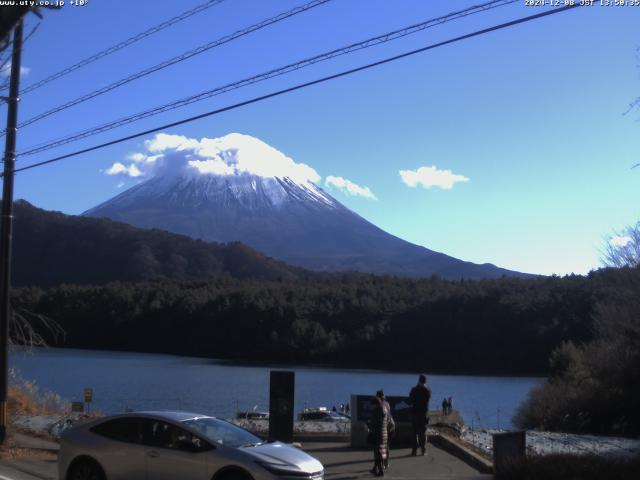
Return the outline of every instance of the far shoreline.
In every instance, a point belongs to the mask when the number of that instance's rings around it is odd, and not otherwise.
[[[29,354],[29,350],[42,351],[70,351],[104,353],[112,354],[117,353],[135,355],[166,356],[197,360],[219,365],[230,366],[282,369],[290,368],[314,370],[343,371],[355,372],[413,374],[424,372],[428,375],[441,376],[468,377],[521,378],[543,380],[547,378],[547,372],[534,373],[530,372],[523,373],[515,372],[498,372],[489,370],[465,371],[434,370],[426,369],[420,371],[399,366],[390,368],[374,367],[366,367],[360,364],[343,361],[338,365],[334,363],[324,363],[306,362],[302,360],[282,361],[277,361],[258,359],[241,359],[205,357],[193,355],[149,350],[143,351],[81,347],[50,346],[42,347],[13,346],[10,351],[11,354]]]

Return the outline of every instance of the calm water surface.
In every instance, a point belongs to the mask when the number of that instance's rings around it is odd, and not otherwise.
[[[236,411],[251,409],[268,410],[269,367],[249,366],[236,366],[210,359],[154,354],[65,349],[36,349],[30,353],[19,351],[10,353],[10,364],[22,378],[35,381],[40,389],[54,391],[69,401],[82,400],[83,387],[93,387],[94,402],[91,407],[107,413],[117,413],[128,409],[183,409],[228,418],[233,417]],[[512,428],[511,419],[517,407],[531,388],[541,382],[541,378],[438,375],[428,375],[428,383],[433,393],[431,409],[438,408],[444,396],[452,396],[454,407],[460,411],[467,424],[487,428]],[[284,367],[295,372],[295,413],[309,406],[330,406],[348,402],[351,394],[372,394],[381,387],[389,395],[406,395],[417,380],[417,373],[401,373],[370,370],[346,370],[306,367]]]

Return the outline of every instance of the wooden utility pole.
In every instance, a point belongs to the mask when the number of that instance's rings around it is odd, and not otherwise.
[[[13,192],[17,127],[18,102],[23,28],[23,23],[21,19],[16,25],[13,35],[13,46],[9,96],[6,100],[8,104],[7,123],[4,163],[2,203],[0,218],[0,444],[4,444],[7,434],[7,425],[8,415],[7,402],[8,380],[8,359],[9,325],[11,317],[9,294],[10,286],[13,208]]]

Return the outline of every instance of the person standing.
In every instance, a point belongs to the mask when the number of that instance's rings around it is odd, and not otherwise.
[[[422,456],[426,454],[426,429],[428,421],[428,413],[429,403],[431,396],[431,391],[426,385],[427,378],[425,374],[420,374],[417,385],[412,388],[409,395],[409,402],[412,408],[411,410],[413,433],[413,437],[412,456],[417,455],[417,448],[420,447]]]
[[[389,442],[391,437],[395,431],[395,423],[391,413],[391,409],[390,405],[386,399],[383,390],[377,390],[376,395],[381,401],[382,407],[384,411],[386,418],[385,422],[387,433],[387,440],[385,444],[386,453],[383,458],[383,465],[385,471],[388,468],[389,464],[389,459],[390,455],[389,448]]]
[[[389,404],[384,399],[384,395],[382,391],[378,391],[375,396],[371,398],[372,408],[372,415],[369,426],[370,430],[370,436],[373,449],[374,459],[374,467],[370,472],[376,476],[384,476],[384,469],[388,464],[388,439],[390,426],[394,424],[390,414]]]

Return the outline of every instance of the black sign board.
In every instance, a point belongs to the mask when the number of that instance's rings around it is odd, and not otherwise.
[[[395,422],[411,422],[411,407],[409,403],[409,397],[403,396],[388,396],[384,398],[390,404],[392,416]],[[370,420],[373,407],[371,403],[372,395],[356,395],[357,409],[357,416],[356,420],[366,422]]]
[[[516,431],[512,432],[497,433],[493,434],[493,452],[495,473],[500,474],[507,470],[513,463],[523,459],[526,454],[526,431]]]
[[[294,414],[293,410],[294,400],[294,391],[295,373],[292,371],[270,371],[270,396],[269,419],[269,440],[278,440],[290,444],[293,440],[293,422]]]

